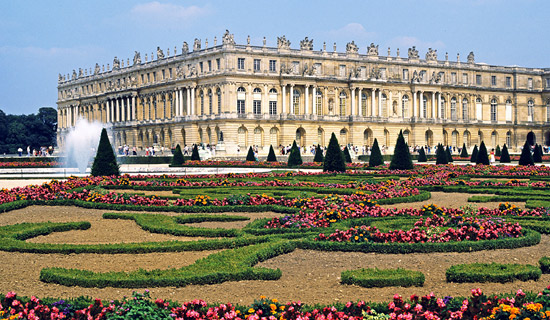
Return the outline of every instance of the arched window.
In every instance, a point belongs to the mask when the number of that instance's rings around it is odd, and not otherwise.
[[[506,134],[506,144],[507,148],[510,148],[511,144],[511,133],[509,130]]]
[[[509,120],[511,123],[512,119],[512,102],[509,98],[507,101],[506,99],[505,110],[505,115],[507,123]]]
[[[243,87],[239,87],[237,90],[237,113],[240,114],[244,114],[245,112],[245,107],[246,91]]]
[[[209,89],[208,91],[209,107],[209,114],[213,114],[213,97],[212,90]]]
[[[463,136],[463,142],[466,146],[466,148],[469,148],[470,146],[470,135],[469,131],[465,130],[467,131],[464,131]]]
[[[315,102],[316,114],[319,116],[323,115],[323,103],[322,105],[323,97],[322,92],[319,90],[317,90],[315,96]]]
[[[204,115],[204,94],[202,90],[200,93],[200,109],[201,115]]]
[[[496,131],[492,131],[491,136],[491,141],[492,145],[491,145],[494,149],[498,143],[498,136]]]
[[[534,104],[533,100],[529,100],[527,106],[528,107],[527,110],[528,118],[527,120],[531,122],[534,120]]]
[[[347,96],[345,92],[343,91],[342,91],[339,96],[340,106],[340,116],[345,116],[346,114],[346,100]]]
[[[455,97],[454,97],[452,98],[451,99],[451,120],[455,121],[457,120],[457,116],[456,103],[457,101]]]
[[[221,114],[222,112],[222,101],[221,90],[218,88],[216,92],[217,98],[217,104],[218,114]],[[224,140],[219,140],[222,141]]]
[[[253,113],[257,115],[261,114],[261,89],[257,88],[256,87],[253,91]]]
[[[491,102],[491,107],[490,105],[491,111],[490,109],[491,117],[491,121],[497,121],[497,103],[496,99],[492,99]]]
[[[293,101],[292,105],[293,109],[293,114],[298,115],[300,114],[300,91],[296,89],[294,89],[293,94]]]
[[[462,101],[462,117],[464,121],[468,121],[469,119],[468,105],[468,101],[465,97]]]
[[[409,99],[407,95],[404,95],[402,98],[402,117],[404,118],[408,118],[409,116],[409,111],[408,113],[409,107]]]
[[[480,98],[476,98],[476,102],[475,106],[476,110],[476,120],[480,121],[483,120],[482,111],[482,100]]]
[[[273,88],[269,91],[269,114],[272,115],[276,115],[277,113],[277,90]]]

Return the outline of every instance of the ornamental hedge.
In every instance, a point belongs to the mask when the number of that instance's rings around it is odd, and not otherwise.
[[[538,280],[542,273],[540,268],[531,265],[488,263],[474,263],[470,264],[462,264],[451,266],[446,272],[446,278],[448,282],[456,282],[460,283],[473,282],[498,282],[502,283],[509,282],[516,280],[526,281],[531,280]]]
[[[425,279],[424,274],[418,271],[409,270],[400,268],[394,269],[389,269],[367,268],[369,269],[349,270],[343,271],[341,274],[341,283],[343,284],[356,285],[369,288],[376,287],[380,287],[399,286],[404,287],[419,286],[423,286]]]

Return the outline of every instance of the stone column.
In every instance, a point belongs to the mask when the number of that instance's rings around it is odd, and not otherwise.
[[[268,89],[268,85],[266,84],[264,84],[264,88],[262,96],[262,114],[268,114],[269,112],[269,103],[268,94],[269,96]]]
[[[109,98],[106,102],[106,123],[110,123],[111,121],[111,101]]]
[[[175,116],[179,116],[180,110],[180,104],[179,89],[175,89],[174,91],[175,99]]]
[[[363,116],[362,109],[362,88],[359,88],[358,95],[358,113],[356,113],[360,116]]]
[[[119,98],[116,98],[116,112],[115,110],[116,116],[116,122],[119,122],[120,120],[120,111]]]
[[[248,84],[246,92],[245,105],[245,114],[251,113],[253,112],[252,107],[253,101],[252,85],[250,84]]]
[[[184,112],[183,101],[184,96],[183,95],[183,90],[181,87],[178,91],[179,99],[179,104],[178,109],[179,107],[179,111],[178,115],[180,116],[183,116]]]
[[[431,118],[434,119],[436,118],[436,114],[435,101],[435,92],[432,92],[432,98],[431,102],[432,106],[432,114]]]
[[[131,120],[131,111],[130,98],[131,97],[127,96],[126,101],[126,110],[125,121],[127,121]]]
[[[191,102],[190,93],[190,89],[188,86],[186,89],[187,98],[186,103],[186,115],[189,115],[190,113],[191,107],[190,102],[191,104],[190,100]]]
[[[194,115],[195,113],[195,87],[192,87],[191,90],[191,114]]]
[[[421,118],[426,118],[426,113],[424,113],[424,92],[422,91],[420,91],[420,108],[419,113]],[[427,110],[427,105],[426,108]]]
[[[441,112],[441,92],[438,93],[437,108],[436,106],[437,112],[437,117],[438,119],[442,117]]]
[[[376,104],[375,103],[375,90],[377,89],[371,88],[371,116],[374,117],[375,115]]]
[[[309,85],[305,85],[305,102],[304,115],[310,114],[309,113]]]
[[[289,113],[295,115],[296,113],[296,111],[293,104],[293,98],[294,84],[290,84],[289,99]],[[299,109],[299,106],[298,107]]]
[[[283,114],[287,113],[286,104],[286,84],[284,85],[282,85],[282,112]]]
[[[134,95],[132,95],[132,102],[131,107],[130,120],[136,120],[136,96]]]
[[[328,92],[328,88],[326,86],[324,89],[324,104],[322,105],[327,106],[324,108],[327,108],[327,109],[324,110],[328,110]],[[324,111],[320,112],[323,113],[323,112]]]
[[[419,114],[417,106],[417,91],[414,91],[413,94],[413,109],[414,117],[417,118],[418,118],[418,114]]]
[[[351,90],[351,114],[352,116],[356,115],[355,109],[356,110],[355,92],[355,88],[354,88],[352,89]]]
[[[317,97],[317,88],[314,84],[312,90],[313,90],[312,95],[311,113],[313,115],[317,115],[317,107],[316,103]]]

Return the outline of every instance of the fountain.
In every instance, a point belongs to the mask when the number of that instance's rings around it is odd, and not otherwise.
[[[77,167],[80,173],[85,173],[90,161],[95,155],[101,133],[103,127],[101,123],[97,122],[90,122],[87,120],[81,118],[78,119],[74,128],[69,133],[66,138],[65,146],[64,146],[67,157],[67,167],[73,168]]]

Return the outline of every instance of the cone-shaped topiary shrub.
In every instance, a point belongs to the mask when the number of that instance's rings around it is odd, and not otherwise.
[[[334,133],[332,133],[326,153],[324,161],[323,170],[325,172],[345,172],[346,169],[345,160],[341,150],[337,139]]]
[[[426,154],[424,150],[424,147],[420,147],[419,151],[418,160],[419,163],[423,163],[427,162],[427,159]]]
[[[374,167],[385,164],[378,144],[378,143],[376,138],[375,137],[371,151],[371,152],[369,160],[369,167]]]
[[[91,170],[91,176],[104,176],[119,175],[119,167],[117,163],[116,157],[113,150],[110,142],[105,128],[103,128],[101,134],[99,144],[97,150],[96,156],[92,165]]]
[[[185,160],[182,153],[181,148],[179,144],[177,144],[176,148],[175,148],[170,166],[173,167],[180,167],[185,161]]]
[[[446,149],[442,144],[438,144],[436,150],[436,164],[448,164],[448,159],[447,154],[445,150]]]
[[[323,151],[320,146],[319,144],[318,144],[315,149],[315,154],[313,162],[320,163],[322,163],[324,160]]]
[[[346,163],[351,163],[352,161],[351,156],[349,152],[349,149],[345,145],[343,152],[343,153]]]
[[[501,149],[499,145],[497,145],[495,151],[495,157],[499,157],[503,154],[502,153]]]
[[[473,150],[472,153],[470,160],[470,162],[475,163],[477,161],[478,149],[477,145],[475,145]]]
[[[448,163],[449,163],[453,162],[453,160],[450,147],[445,147],[445,151],[447,158]]]
[[[294,141],[292,146],[290,152],[287,164],[288,164],[289,167],[293,167],[301,165],[303,162],[301,156],[300,151],[296,143],[296,141]]]
[[[389,168],[390,169],[396,169],[403,170],[412,169],[413,167],[411,156],[407,145],[404,138],[401,130],[397,139],[394,151]]]
[[[534,161],[530,150],[530,145],[528,140],[527,139],[523,147],[522,152],[520,156],[519,163],[519,165],[534,165]]]
[[[269,152],[267,158],[267,162],[277,162],[276,156],[273,148],[271,144],[270,147]]]
[[[198,146],[195,144],[192,151],[191,160],[194,161],[199,161],[201,160],[199,154],[198,150]]]
[[[254,151],[251,146],[250,146],[248,150],[247,156],[246,157],[246,161],[251,161],[255,162],[256,160],[254,153]]]
[[[468,158],[469,156],[466,145],[465,144],[464,142],[463,145],[460,155],[461,158]]]
[[[486,147],[484,143],[484,141],[482,141],[477,155],[476,164],[480,164],[489,165],[490,163]]]
[[[506,144],[504,144],[502,150],[501,149],[500,163],[509,163],[511,162],[509,153]]]
[[[542,163],[542,153],[541,146],[537,144],[535,144],[535,146],[533,154],[533,159],[534,163]]]

